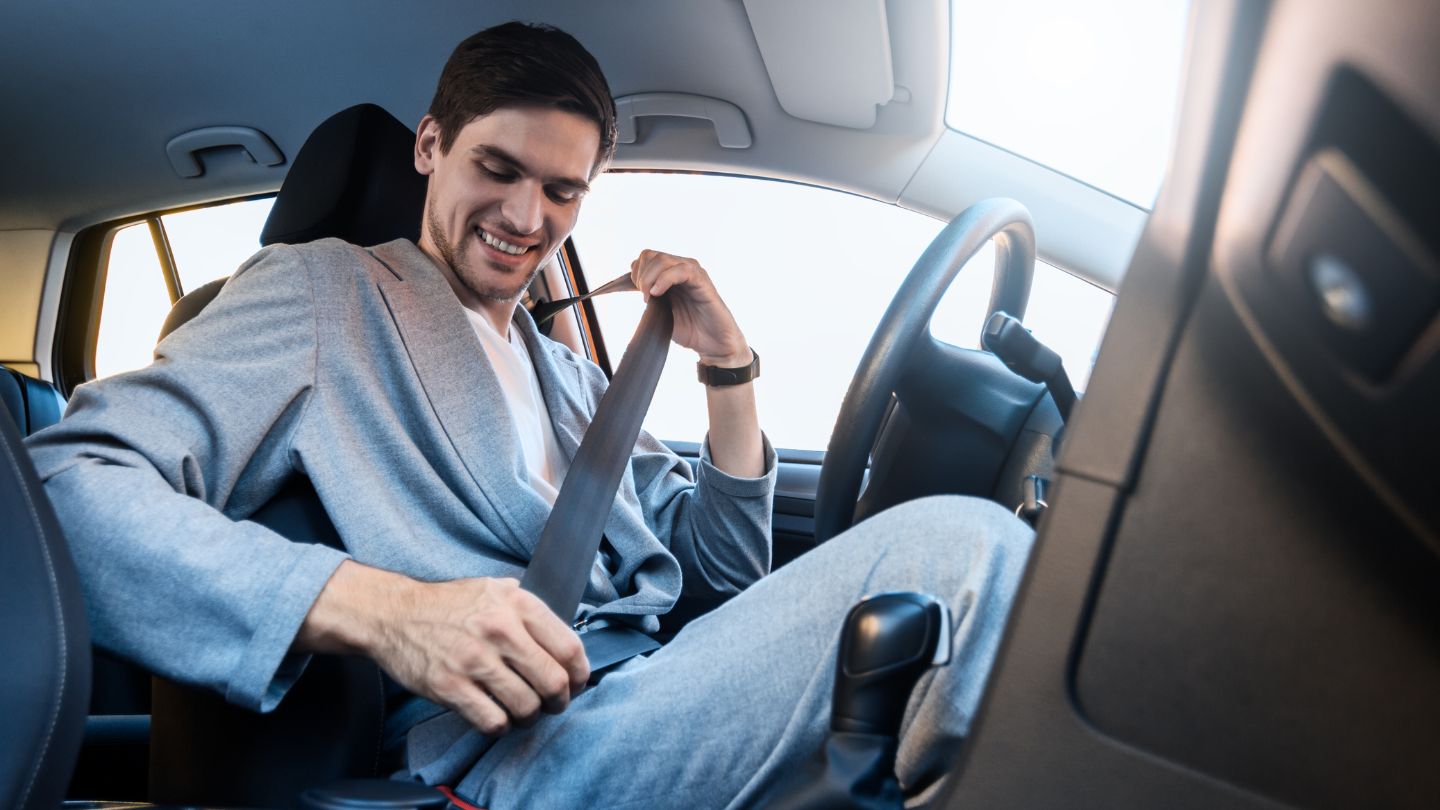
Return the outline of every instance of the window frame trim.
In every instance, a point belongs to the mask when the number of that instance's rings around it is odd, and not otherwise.
[[[142,223],[149,223],[157,257],[173,306],[183,293],[161,217],[197,210],[276,197],[278,192],[264,192],[118,217],[85,227],[77,233],[71,245],[64,271],[51,354],[54,384],[68,400],[78,385],[96,379],[95,358],[111,247],[116,233],[125,228]]]
[[[147,219],[152,240],[172,307],[179,301],[183,293],[173,253],[167,233],[159,215],[153,215]]]

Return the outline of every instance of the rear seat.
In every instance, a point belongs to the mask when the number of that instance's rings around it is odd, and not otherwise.
[[[51,385],[0,365],[0,396],[23,437],[59,422],[66,404],[63,396]]]
[[[96,649],[92,651],[93,672],[89,712],[84,740],[67,798],[143,799],[146,794],[151,703],[150,673]],[[22,435],[26,436],[57,423],[63,416],[66,400],[54,386],[0,365],[0,399]]]

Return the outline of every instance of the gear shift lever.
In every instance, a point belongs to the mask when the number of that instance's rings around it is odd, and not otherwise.
[[[905,707],[916,681],[929,667],[950,661],[950,619],[945,605],[932,596],[912,592],[879,594],[863,600],[852,608],[844,623],[838,655],[831,724],[832,731],[897,736]]]
[[[760,803],[774,810],[899,810],[904,802],[895,772],[897,738],[907,701],[919,677],[930,667],[950,661],[951,623],[947,606],[926,593],[882,593],[865,599],[852,608],[843,624],[837,661],[830,732],[824,746],[808,764],[777,786],[777,791]]]

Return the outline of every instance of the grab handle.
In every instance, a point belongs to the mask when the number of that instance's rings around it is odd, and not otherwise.
[[[167,155],[176,174],[183,178],[201,177],[204,173],[204,168],[198,157],[199,151],[221,147],[239,147],[255,163],[267,166],[275,166],[284,163],[284,156],[271,140],[262,132],[253,128],[237,126],[216,126],[197,129],[183,133],[171,139],[166,146]]]
[[[713,124],[720,147],[739,149],[749,148],[752,143],[752,136],[743,112],[734,104],[718,99],[696,95],[680,93],[657,92],[628,95],[616,100],[618,143],[631,144],[637,142],[637,119],[643,117],[681,117],[708,120]]]

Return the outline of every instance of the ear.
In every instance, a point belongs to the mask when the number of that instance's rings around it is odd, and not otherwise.
[[[438,121],[432,116],[427,114],[422,119],[418,126],[414,152],[414,166],[417,172],[423,175],[431,175],[435,169],[434,160],[440,149],[440,133]]]

